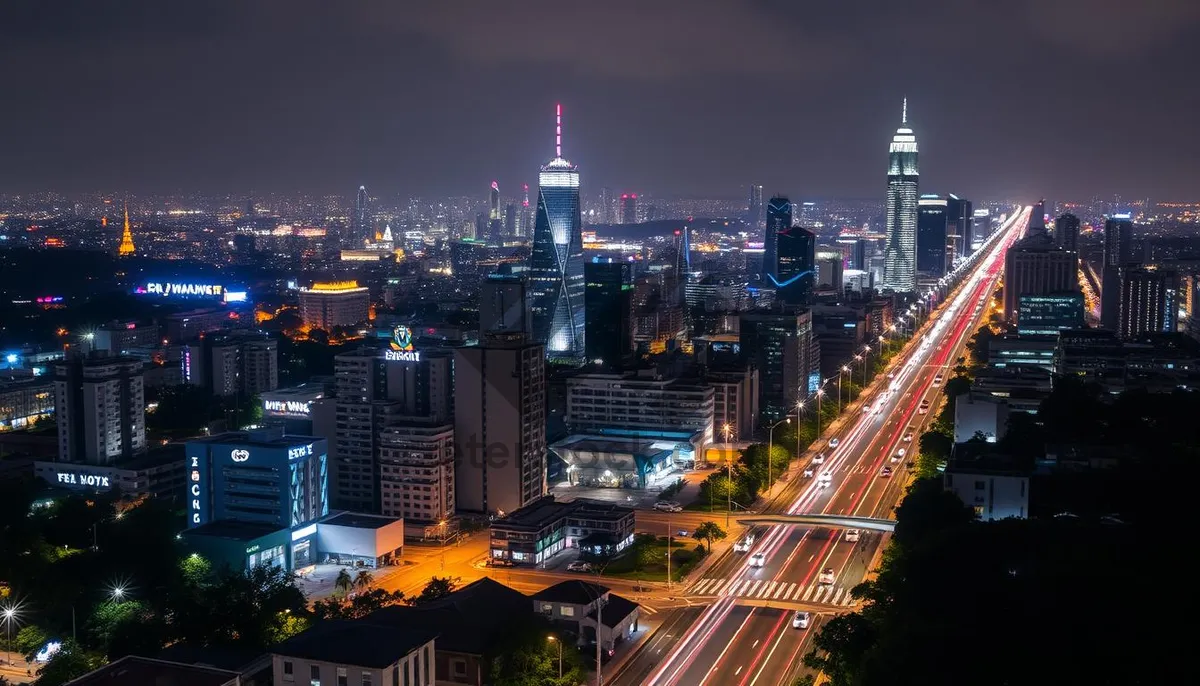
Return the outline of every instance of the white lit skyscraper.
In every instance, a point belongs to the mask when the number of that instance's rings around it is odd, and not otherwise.
[[[584,353],[584,287],[579,173],[576,166],[561,156],[561,104],[556,111],[556,156],[540,170],[536,220],[530,263],[530,296],[533,319],[534,340],[544,344],[547,358],[567,362],[582,361]]]
[[[883,287],[898,292],[916,292],[916,241],[918,214],[918,144],[914,133],[907,123],[907,108],[905,99],[901,127],[897,129],[889,149],[889,162],[886,205],[886,228],[885,268]]]

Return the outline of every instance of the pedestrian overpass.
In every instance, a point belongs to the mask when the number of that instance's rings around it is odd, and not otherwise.
[[[863,517],[814,514],[759,514],[755,515],[737,518],[737,523],[745,525],[797,525],[813,527],[837,529],[855,529],[885,532],[893,532],[896,522],[892,520]]]

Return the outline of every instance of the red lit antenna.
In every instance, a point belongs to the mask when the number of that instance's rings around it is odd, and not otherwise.
[[[556,104],[556,158],[561,158],[562,138],[562,111],[561,104]]]

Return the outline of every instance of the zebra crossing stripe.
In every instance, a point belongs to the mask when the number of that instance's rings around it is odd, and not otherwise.
[[[703,579],[693,588],[692,593],[698,595],[702,595],[707,586],[709,586],[712,580],[710,579]]]
[[[833,597],[832,604],[837,605],[844,591],[844,587],[839,587]]]
[[[790,597],[797,588],[797,584],[793,582],[789,583],[788,587],[784,594],[784,598]]]
[[[809,585],[802,598],[804,602],[808,602],[812,596],[815,589],[815,585]]]
[[[754,595],[757,590],[758,590],[759,586],[763,584],[763,580],[755,580],[749,591],[745,595],[749,596]]]
[[[777,588],[774,593],[771,599],[778,599],[787,589],[787,583],[779,583]]]

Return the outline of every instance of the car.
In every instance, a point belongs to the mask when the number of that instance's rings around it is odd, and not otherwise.
[[[840,442],[838,438],[834,437],[829,439],[828,444],[830,448],[836,448]]]
[[[749,563],[751,567],[755,567],[762,568],[765,564],[765,558],[766,556],[764,552],[757,552],[752,555],[750,559]]]
[[[586,561],[576,560],[567,565],[566,569],[570,572],[577,572],[588,573],[592,571],[592,565]]]
[[[880,472],[880,477],[885,478],[889,478],[892,474],[892,470],[889,466],[884,466]]]
[[[943,374],[938,374],[934,377],[933,384],[935,386],[940,386],[943,381]]]
[[[833,568],[825,568],[820,572],[818,579],[818,584],[827,585],[835,583],[835,574]]]
[[[802,475],[806,478],[812,478],[814,475],[814,470],[811,468],[805,468]]]
[[[749,552],[754,543],[755,539],[752,534],[748,534],[734,543],[734,551],[740,553]]]
[[[677,503],[666,501],[660,501],[654,504],[654,509],[661,511],[674,513],[682,511],[682,507]]]
[[[920,405],[918,409],[918,414],[925,414],[929,411],[930,404],[928,400],[923,400]]]
[[[691,532],[686,529],[678,529],[675,535],[678,537],[685,538],[690,536]]]
[[[858,542],[860,538],[860,530],[856,529],[846,529],[844,537],[847,542]]]
[[[818,465],[825,463],[825,456],[823,453],[819,453],[813,458],[812,463]]]
[[[832,479],[832,472],[823,472],[818,478],[818,484],[822,487],[827,487],[831,485]]]
[[[516,566],[513,560],[505,558],[494,558],[489,561],[489,565],[493,567],[511,568]]]
[[[810,613],[802,610],[798,610],[793,614],[792,626],[796,629],[805,629],[809,626],[811,619]]]
[[[913,428],[909,428],[904,435],[903,440],[905,442],[910,442],[913,440],[914,432]]]

